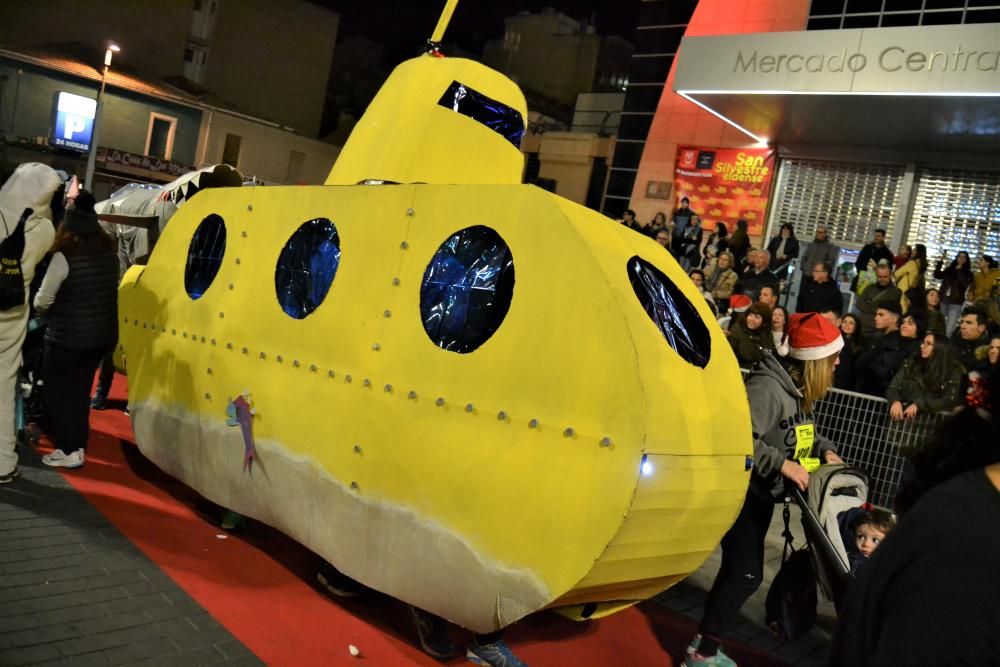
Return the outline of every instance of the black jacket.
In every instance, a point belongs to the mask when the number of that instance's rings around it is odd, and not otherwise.
[[[744,264],[748,252],[751,246],[748,234],[738,229],[728,239],[729,250],[734,256],[734,264],[732,268],[738,272]]]
[[[116,252],[113,250],[107,253],[84,255],[66,255],[69,270],[59,289],[54,302],[47,314],[46,342],[67,348],[80,350],[111,349],[115,345],[118,335],[117,293],[119,275],[119,264]]]
[[[859,272],[867,269],[869,260],[873,259],[877,264],[884,259],[892,266],[894,260],[894,256],[890,249],[885,245],[876,248],[872,242],[863,247],[856,262],[856,266]]]
[[[980,347],[988,345],[990,341],[990,337],[988,333],[978,339],[971,341],[966,340],[961,337],[960,331],[956,331],[953,335],[950,340],[958,358],[967,372],[976,368],[980,361],[976,357],[976,350]]]
[[[919,413],[934,413],[948,410],[959,404],[964,370],[958,362],[953,360],[945,375],[936,386],[930,384],[919,361],[912,357],[905,361],[903,366],[893,379],[885,397],[890,404],[896,401],[907,404],[916,403]]]
[[[843,298],[837,283],[829,280],[823,283],[819,283],[805,276],[795,309],[797,313],[814,312],[823,312],[827,310],[833,310],[840,314],[843,309]]]
[[[844,346],[841,350],[839,357],[839,364],[835,367],[834,376],[834,387],[839,389],[848,390],[854,390],[856,385],[855,360],[855,354],[851,342],[847,336],[842,333],[842,337],[844,341]]]
[[[759,296],[761,288],[765,286],[771,286],[774,290],[776,294],[779,290],[779,280],[777,276],[767,269],[759,273],[752,268],[740,275],[734,288],[734,294],[745,294],[755,301]]]
[[[973,284],[973,275],[970,269],[961,270],[951,266],[942,270],[940,261],[933,273],[934,278],[941,280],[940,291],[941,301],[946,304],[959,305],[964,304],[967,291]]]
[[[995,557],[1000,551],[1000,493],[981,467],[961,474],[931,489],[901,520],[859,573],[838,613],[839,619],[830,656],[830,665],[858,667],[893,665],[996,665],[1000,659],[1000,572]]]
[[[855,361],[856,383],[856,391],[874,396],[884,397],[893,378],[900,369],[907,358],[913,355],[919,348],[919,342],[915,339],[904,339],[897,330],[888,334],[876,333],[866,337],[866,345]]]
[[[763,359],[766,351],[774,352],[774,340],[770,329],[765,323],[755,331],[746,328],[745,317],[741,317],[739,321],[732,325],[729,336],[729,342],[736,356],[741,368],[747,369]]]
[[[796,238],[789,238],[785,240],[785,246],[784,251],[785,259],[778,259],[777,252],[782,240],[780,235],[771,239],[767,248],[771,255],[769,267],[771,271],[776,272],[785,267],[791,259],[798,257],[800,249],[799,242]]]

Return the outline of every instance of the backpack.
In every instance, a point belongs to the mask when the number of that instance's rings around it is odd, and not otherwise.
[[[24,276],[20,261],[25,249],[25,237],[24,233],[26,221],[33,213],[32,208],[26,208],[12,233],[8,227],[6,219],[0,216],[8,235],[0,244],[0,311],[5,311],[23,305],[25,301],[25,293]]]
[[[816,578],[812,558],[807,546],[796,550],[792,545],[793,538],[789,528],[790,513],[789,506],[789,499],[786,498],[783,513],[785,528],[784,534],[785,539],[780,570],[772,582],[765,601],[765,622],[781,638],[787,640],[799,638],[808,632],[814,624],[817,616],[817,591]]]

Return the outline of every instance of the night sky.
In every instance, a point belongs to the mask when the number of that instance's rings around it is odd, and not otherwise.
[[[459,2],[444,39],[445,43],[453,43],[479,56],[486,40],[503,37],[503,19],[520,11],[539,12],[547,5],[579,21],[594,23],[600,35],[618,35],[633,42],[640,0],[464,0]],[[402,61],[417,54],[431,34],[444,5],[444,0],[312,0],[339,13],[341,18],[338,33],[338,42],[346,37],[360,36],[383,44],[385,49],[385,65],[390,68]]]

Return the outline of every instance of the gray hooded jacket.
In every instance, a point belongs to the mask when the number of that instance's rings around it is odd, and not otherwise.
[[[800,437],[807,438],[811,427],[813,438],[812,450],[808,456],[822,458],[826,451],[835,451],[833,444],[817,432],[811,416],[801,412],[802,394],[797,390],[791,378],[774,356],[767,352],[762,360],[753,368],[746,381],[746,387],[750,408],[754,450],[754,466],[750,484],[750,491],[762,497],[780,498],[784,497],[784,480],[780,472],[783,462],[793,458]]]

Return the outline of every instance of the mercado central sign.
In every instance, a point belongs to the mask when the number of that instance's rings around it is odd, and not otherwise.
[[[841,72],[846,69],[856,73],[870,66],[876,66],[883,72],[897,72],[905,69],[910,72],[929,71],[953,72],[966,71],[973,67],[979,71],[997,71],[1000,64],[1000,50],[977,51],[973,49],[966,50],[959,44],[951,51],[908,51],[902,46],[887,46],[876,55],[856,51],[850,52],[846,47],[835,53],[812,53],[808,54],[792,53],[762,53],[755,49],[749,53],[737,51],[732,71],[746,73],[780,73],[784,70],[791,73],[803,72],[820,73],[824,71]]]
[[[770,33],[684,38],[673,85],[678,92],[776,91],[809,92],[948,94],[1000,94],[1000,24],[971,25]]]

